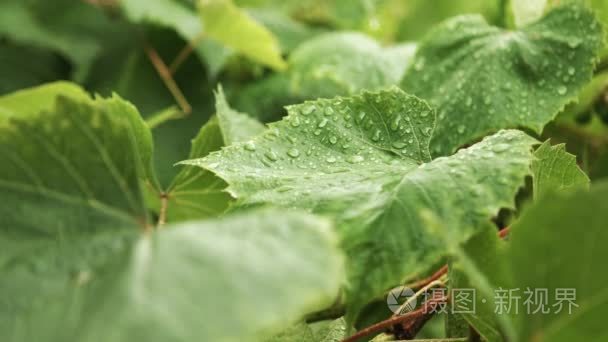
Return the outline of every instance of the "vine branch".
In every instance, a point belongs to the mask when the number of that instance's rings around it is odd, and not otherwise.
[[[165,192],[160,193],[160,209],[159,213],[158,224],[157,223],[158,228],[162,227],[166,222],[166,216],[168,204],[169,195]]]
[[[184,63],[193,52],[195,48],[204,38],[204,33],[201,32],[193,39],[185,45],[171,63],[169,67],[169,70],[172,75],[174,75],[182,64]]]
[[[147,55],[157,72],[176,101],[181,109],[185,114],[190,114],[192,110],[191,106],[183,94],[181,90],[175,81],[173,77],[171,72],[156,50],[148,45],[144,45],[144,49]]]

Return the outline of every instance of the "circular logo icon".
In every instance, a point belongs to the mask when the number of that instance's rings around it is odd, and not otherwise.
[[[389,291],[386,299],[388,308],[395,314],[401,314],[412,311],[416,308],[417,303],[417,299],[415,297],[415,293],[412,289],[405,287],[397,287]]]

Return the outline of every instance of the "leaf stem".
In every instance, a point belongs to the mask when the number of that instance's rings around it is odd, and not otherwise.
[[[165,192],[160,193],[160,209],[157,227],[160,228],[166,223],[166,216],[168,204],[169,195]]]
[[[192,110],[191,106],[176,83],[170,71],[158,53],[155,49],[145,44],[144,49],[154,67],[168,89],[171,93],[183,112],[186,114],[190,114]]]
[[[170,64],[169,69],[170,72],[173,76],[177,72],[179,68],[188,58],[192,53],[197,45],[203,40],[205,36],[203,32],[199,34],[182,48],[178,54]]]
[[[180,119],[186,116],[180,109],[175,106],[170,107],[162,110],[154,114],[146,119],[146,123],[151,130],[170,120]]]

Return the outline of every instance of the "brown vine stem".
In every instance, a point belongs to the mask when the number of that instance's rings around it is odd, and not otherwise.
[[[201,32],[193,39],[185,45],[171,63],[169,67],[169,70],[172,75],[174,75],[182,64],[184,63],[193,52],[195,48],[204,38],[204,33]]]
[[[159,75],[168,89],[169,90],[181,109],[185,114],[190,114],[192,110],[191,106],[183,94],[181,90],[175,81],[170,71],[158,53],[155,49],[145,44],[144,49],[148,57]]]
[[[369,335],[389,328],[397,324],[400,324],[426,315],[430,312],[434,311],[438,305],[445,303],[448,299],[448,297],[443,297],[441,298],[434,298],[429,300],[420,308],[416,310],[400,316],[395,316],[365,328],[345,339],[341,342],[354,342],[361,338]]]
[[[169,196],[167,193],[163,192],[160,195],[160,201],[161,201],[159,214],[158,223],[158,228],[162,227],[166,222],[166,216],[168,204]]]

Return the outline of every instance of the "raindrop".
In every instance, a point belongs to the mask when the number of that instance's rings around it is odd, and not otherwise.
[[[500,153],[508,150],[510,147],[508,144],[501,143],[494,145],[492,148],[493,151],[497,153]]]
[[[291,123],[290,121],[292,127],[296,127],[300,126],[300,121],[298,117],[296,116],[294,116],[291,121]]]
[[[374,133],[374,135],[372,137],[372,141],[377,142],[380,140],[380,132],[381,134],[380,130],[376,130]]]
[[[400,124],[401,117],[397,116],[390,124],[390,129],[393,131],[397,131],[399,127],[399,122]]]
[[[256,150],[256,146],[255,146],[254,142],[250,141],[244,144],[244,149],[248,151],[254,151]]]
[[[360,112],[358,116],[358,121],[361,122],[365,119],[366,115],[366,113],[364,112]]]
[[[401,149],[407,146],[407,144],[405,142],[401,141],[396,141],[394,142],[393,142],[392,146],[397,149]]]
[[[336,144],[338,140],[339,139],[335,136],[331,136],[329,139],[330,143],[332,144]]]
[[[298,149],[292,148],[293,149],[289,149],[287,152],[288,155],[293,158],[298,158],[300,155],[300,151]]]
[[[276,153],[272,151],[269,151],[264,154],[270,161],[274,161],[273,162],[278,160],[278,157]]]
[[[457,128],[457,130],[459,134],[463,134],[465,131],[465,126],[463,125],[459,125]]]
[[[346,159],[348,163],[354,164],[362,162],[364,159],[365,158],[359,155],[353,155],[355,156],[351,156]]]
[[[565,95],[567,91],[567,87],[562,85],[557,88],[557,91],[559,95]]]
[[[324,119],[321,120],[318,125],[319,128],[322,128],[326,126],[328,122],[328,120],[324,118]]]
[[[310,105],[302,109],[302,114],[304,115],[308,115],[312,113],[315,109],[316,108],[312,105]]]

